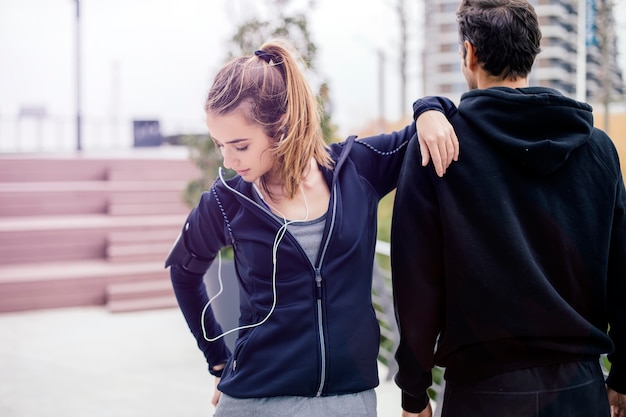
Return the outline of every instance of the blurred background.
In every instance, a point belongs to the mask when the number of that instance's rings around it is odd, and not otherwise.
[[[0,0],[0,417],[78,416],[211,415],[212,380],[177,308],[163,262],[189,210],[212,181],[220,159],[207,135],[202,104],[214,74],[230,57],[253,51],[273,36],[291,40],[308,62],[307,76],[324,109],[323,125],[326,141],[338,141],[350,134],[367,135],[402,127],[411,121],[411,102],[424,95],[446,95],[457,102],[467,87],[460,71],[455,15],[459,0],[214,0]],[[592,103],[596,125],[609,133],[623,158],[626,151],[626,113],[623,71],[626,66],[626,2],[605,0],[532,0],[543,28],[542,51],[531,73],[531,84],[553,87],[568,96]],[[389,220],[393,195],[380,205],[378,261],[374,298],[383,333],[380,361],[379,416],[399,415],[399,394],[391,379],[396,338],[389,286],[388,253]],[[218,312],[227,327],[236,322],[236,295],[227,296]],[[233,283],[232,266],[226,253],[224,264],[225,283]],[[206,275],[209,288],[216,279],[214,268]]]
[[[379,0],[366,3],[355,0],[268,0],[260,1],[150,0],[0,0],[0,51],[2,74],[0,81],[0,151],[74,149],[77,112],[81,117],[83,149],[133,146],[133,120],[157,120],[163,136],[204,132],[203,100],[212,77],[230,56],[261,45],[277,28],[284,28],[302,53],[313,59],[312,86],[327,84],[331,116],[340,138],[359,131],[374,120],[404,121],[413,100],[422,95],[443,94],[457,98],[466,87],[459,68],[457,35],[454,14],[459,0]],[[621,69],[626,65],[626,3],[612,0],[534,0],[544,33],[543,51],[532,74],[534,82],[553,86],[572,96],[581,96],[598,106],[606,100],[598,91],[612,83],[610,103],[623,104]],[[298,19],[308,33],[306,41],[296,27],[284,24],[289,18]],[[584,43],[580,45],[578,34],[581,14],[586,19]],[[586,68],[581,68],[578,50],[586,55]],[[584,87],[577,85],[581,72],[587,74]],[[591,10],[577,13],[581,3]],[[311,51],[304,45],[313,44]]]

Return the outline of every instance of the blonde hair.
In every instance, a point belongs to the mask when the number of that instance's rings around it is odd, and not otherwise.
[[[303,63],[301,57],[284,41],[275,40],[265,43],[254,55],[235,58],[223,67],[218,73],[208,94],[204,111],[219,114],[224,114],[237,110],[243,110],[244,115],[250,122],[262,125],[266,134],[275,141],[271,150],[275,155],[278,172],[283,181],[283,187],[288,198],[294,198],[312,157],[318,164],[329,168],[332,164],[322,133],[319,105],[300,67]],[[264,177],[261,182],[266,192],[270,193]]]

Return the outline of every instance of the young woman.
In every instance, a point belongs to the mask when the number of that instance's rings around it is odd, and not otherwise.
[[[325,145],[321,132],[317,103],[301,71],[297,57],[283,43],[273,42],[264,45],[253,55],[234,59],[217,74],[206,101],[206,121],[211,137],[222,153],[224,166],[238,173],[234,178],[225,179],[222,172],[189,216],[167,260],[179,306],[209,365],[209,372],[219,380],[213,401],[217,416],[316,416],[323,415],[375,416],[379,327],[370,298],[379,200],[395,188],[407,144],[417,134],[414,122],[399,132],[357,140],[351,136],[345,142]],[[223,247],[232,246],[240,293],[239,328],[223,330],[214,317],[202,277]],[[429,112],[420,117],[428,122],[427,135],[420,142],[424,150],[423,163],[428,163],[429,151],[440,175],[459,152],[455,134],[442,113]],[[234,352],[230,352],[222,338],[223,334],[238,331]]]

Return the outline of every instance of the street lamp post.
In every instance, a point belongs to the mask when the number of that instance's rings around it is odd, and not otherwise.
[[[81,139],[81,74],[80,33],[80,0],[75,0],[76,6],[76,23],[75,46],[75,59],[76,83],[75,85],[76,91],[76,150],[80,152],[82,148]]]

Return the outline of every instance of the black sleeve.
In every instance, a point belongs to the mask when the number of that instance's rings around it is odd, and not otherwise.
[[[434,349],[443,318],[442,307],[443,277],[442,256],[442,239],[438,204],[432,182],[440,180],[430,167],[422,167],[418,142],[413,140],[409,145],[396,192],[392,221],[391,242],[391,255],[394,298],[397,319],[400,332],[400,341],[396,356],[399,367],[395,380],[402,391],[402,405],[405,410],[411,412],[421,412],[428,403],[427,389],[432,383],[432,368],[434,364]]]

